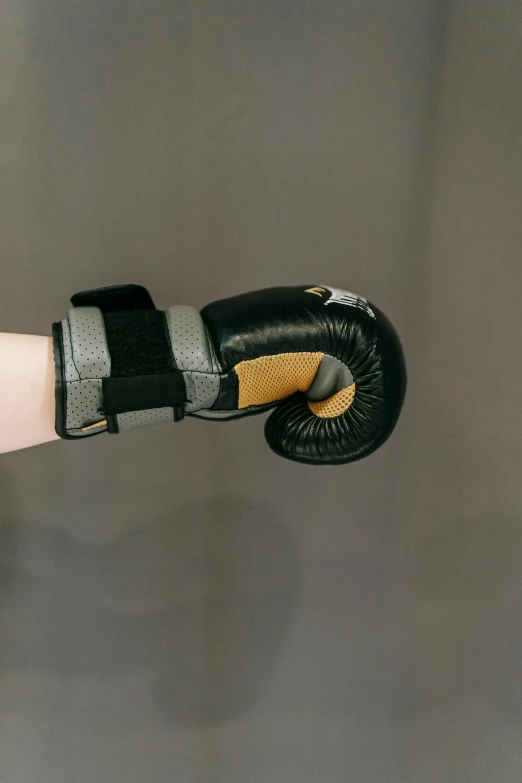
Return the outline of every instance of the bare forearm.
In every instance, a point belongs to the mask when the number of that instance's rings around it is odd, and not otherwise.
[[[48,441],[58,439],[54,427],[54,365],[51,338],[41,336],[0,333],[0,453],[24,448]]]

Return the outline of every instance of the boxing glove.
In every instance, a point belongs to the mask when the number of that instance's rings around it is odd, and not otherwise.
[[[394,328],[380,310],[362,297],[328,286],[279,287],[237,296],[208,305],[200,312],[191,306],[173,305],[166,312],[157,310],[146,288],[128,285],[76,293],[68,317],[52,326],[56,374],[56,431],[62,438],[79,439],[104,432],[115,433],[152,423],[181,421],[186,415],[221,421],[274,408],[265,425],[266,441],[277,454],[297,461],[314,464],[340,464],[368,456],[389,437],[399,417],[406,389],[406,373],[402,349]]]

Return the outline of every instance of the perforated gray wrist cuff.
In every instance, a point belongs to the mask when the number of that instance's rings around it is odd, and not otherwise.
[[[64,438],[80,438],[107,431],[108,427],[103,395],[103,378],[111,378],[111,357],[107,340],[103,312],[97,306],[71,307],[67,317],[53,327],[55,358],[57,373],[57,432]],[[220,368],[209,336],[198,310],[192,306],[174,305],[165,314],[169,337],[176,369],[182,373],[186,394],[185,413],[192,413],[212,407],[218,398],[220,387]],[[152,424],[175,421],[174,407],[166,406],[119,413],[115,416],[116,424],[115,432]]]

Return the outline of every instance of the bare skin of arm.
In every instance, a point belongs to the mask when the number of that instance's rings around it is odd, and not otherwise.
[[[0,332],[0,454],[58,439],[54,427],[55,414],[54,389],[54,364],[51,337],[3,333]]]

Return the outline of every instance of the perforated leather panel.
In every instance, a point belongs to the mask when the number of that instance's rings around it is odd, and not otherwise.
[[[117,414],[118,429],[121,431],[157,424],[171,422],[175,421],[172,408],[166,407],[164,408],[156,408],[140,411]]]
[[[66,427],[68,434],[79,437],[83,436],[82,428],[99,421],[104,418],[102,407],[102,377],[107,377],[110,373],[110,360],[102,314],[97,307],[80,307],[69,309],[69,318],[62,321],[62,333],[66,380],[67,384],[66,397]],[[105,431],[107,427],[100,427],[99,432]]]
[[[99,421],[104,418],[102,410],[102,380],[89,379],[89,380],[67,383],[67,409],[66,424],[67,430],[70,435],[82,436],[82,428]],[[107,428],[100,428],[100,432]]]
[[[308,407],[315,415],[321,418],[332,418],[344,414],[350,407],[355,399],[356,387],[355,382],[348,387],[341,390],[327,399],[322,401],[314,401],[308,400]]]
[[[213,406],[219,394],[220,384],[219,373],[220,369],[205,325],[198,310],[192,306],[180,305],[173,305],[167,312],[167,320],[173,353],[177,368],[183,371],[187,395],[186,412],[189,413]]]
[[[184,372],[183,375],[186,387],[187,401],[185,408],[185,412],[190,413],[212,407],[218,397],[219,391],[220,379],[218,374],[214,374],[194,372]]]
[[[174,358],[178,368],[184,371],[198,371],[204,373],[219,373],[219,368],[211,347],[207,331],[200,314],[196,308],[184,305],[173,305],[167,312],[167,320]]]
[[[69,325],[72,348],[72,358],[82,380],[106,377],[110,376],[111,363],[102,314],[98,307],[79,307],[69,309]]]
[[[172,305],[167,312],[167,320],[172,350],[177,368],[183,371],[187,393],[187,402],[184,408],[188,414],[203,408],[211,408],[217,399],[219,392],[219,366],[205,325],[197,309],[189,305]]]
[[[239,380],[239,397],[238,408],[242,409],[254,405],[261,405],[285,398],[299,391],[304,392],[311,386],[324,355],[322,352],[302,352],[298,353],[285,353],[260,357],[256,359],[242,361],[234,367]]]
[[[78,370],[74,364],[72,348],[70,337],[68,318],[61,321],[62,327],[62,339],[64,359],[64,363],[66,382],[69,383],[81,380]]]

